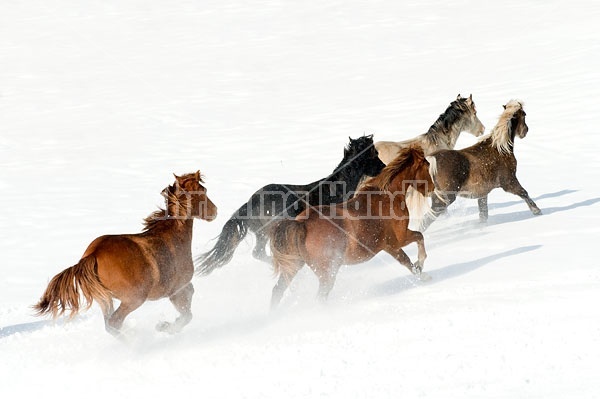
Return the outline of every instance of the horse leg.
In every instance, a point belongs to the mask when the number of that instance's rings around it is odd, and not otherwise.
[[[99,307],[100,305],[104,317],[105,327],[108,326],[108,321],[111,316],[114,312],[114,306],[112,298],[105,301],[103,301],[99,302]]]
[[[190,282],[174,294],[169,297],[170,300],[180,314],[180,316],[173,323],[163,322],[157,324],[156,329],[159,331],[167,332],[172,334],[180,332],[183,328],[186,325],[191,321],[192,317],[191,306],[194,289],[192,283]]]
[[[256,242],[255,246],[253,250],[253,257],[258,260],[268,263],[272,263],[272,259],[266,252],[266,246],[268,242],[268,236],[260,231],[255,234],[256,238]]]
[[[431,211],[423,217],[423,222],[421,226],[421,231],[425,231],[439,216],[447,210],[448,206],[454,202],[456,198],[456,193],[447,193],[441,194],[445,198],[441,198],[438,194],[434,192],[432,196],[432,204]]]
[[[105,320],[105,327],[106,331],[116,336],[118,336],[124,320],[126,316],[139,307],[145,302],[145,298],[134,298],[133,300],[129,299],[122,299],[120,304],[118,308]]]
[[[486,196],[479,198],[478,199],[479,214],[480,222],[486,222],[488,218],[488,197],[486,194]]]
[[[530,198],[527,192],[521,185],[515,177],[508,185],[502,187],[505,191],[516,195],[523,199],[527,204],[529,208],[534,215],[541,215],[541,210],[537,206],[534,201]]]
[[[422,272],[424,262],[427,257],[427,255],[424,243],[424,238],[422,233],[406,229],[402,241],[399,242],[397,247],[390,247],[384,250],[391,255],[400,263],[409,269],[410,272],[422,280],[429,280],[430,278],[427,274]],[[412,242],[416,242],[418,247],[418,257],[417,262],[413,264],[402,248]]]
[[[279,280],[274,287],[272,291],[271,306],[271,310],[274,310],[280,303],[284,293],[293,279],[301,268],[303,267],[303,263],[298,263],[294,269],[290,268],[286,268],[287,274],[280,274]]]
[[[326,302],[329,295],[334,286],[337,275],[341,265],[337,264],[328,264],[320,266],[316,265],[311,267],[317,276],[319,280],[319,284],[318,297],[321,303]]]

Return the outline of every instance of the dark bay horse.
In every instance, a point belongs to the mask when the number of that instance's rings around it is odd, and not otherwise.
[[[268,226],[275,220],[281,218],[292,219],[306,209],[307,205],[327,205],[343,202],[351,197],[363,177],[377,175],[384,167],[373,144],[373,135],[351,139],[344,151],[344,156],[341,162],[329,176],[305,185],[283,184],[269,184],[256,191],[231,217],[225,224],[213,248],[197,258],[197,273],[205,276],[215,269],[223,266],[231,260],[237,247],[245,237],[249,230],[255,233],[256,241],[253,256],[257,259],[270,263],[270,258],[265,251],[268,240]]]
[[[482,135],[485,128],[477,116],[476,108],[471,95],[467,98],[463,98],[459,93],[456,100],[452,102],[445,111],[437,119],[427,132],[409,140],[397,142],[387,141],[380,141],[375,143],[376,149],[378,150],[380,159],[387,164],[393,160],[398,154],[402,148],[418,145],[422,148],[426,156],[440,149],[454,149],[456,143],[461,132],[466,131],[476,136]]]
[[[322,300],[326,299],[334,284],[339,268],[343,265],[362,263],[372,258],[380,251],[385,251],[416,275],[420,275],[426,255],[422,233],[409,230],[409,211],[406,206],[405,199],[406,190],[410,187],[425,196],[434,189],[428,169],[428,164],[420,147],[403,149],[397,158],[385,167],[379,176],[369,179],[350,200],[337,205],[311,207],[298,215],[295,220],[283,220],[276,223],[271,232],[271,249],[275,274],[280,278],[273,289],[271,307],[277,306],[290,282],[305,263],[312,269],[319,279],[319,296]],[[418,260],[413,264],[402,248],[415,241],[418,246]]]
[[[193,219],[198,218],[209,221],[216,217],[217,209],[207,195],[200,172],[175,177],[174,185],[165,188],[162,193],[166,200],[166,210],[158,210],[145,219],[145,230],[140,234],[107,235],[97,238],[89,245],[80,261],[52,278],[39,302],[34,307],[38,315],[50,314],[55,318],[69,310],[72,318],[83,306],[81,295],[85,300],[88,309],[95,300],[100,306],[104,316],[106,330],[117,336],[126,316],[147,301],[168,297],[180,314],[174,323],[163,322],[157,325],[158,330],[173,333],[178,332],[192,319],[191,302],[194,291],[191,281],[194,269],[191,250]],[[121,303],[115,312],[113,306],[113,297]]]
[[[487,195],[495,188],[501,188],[508,192],[519,196],[525,201],[534,215],[540,215],[541,211],[518,181],[516,175],[517,161],[514,154],[514,137],[524,138],[528,132],[528,127],[525,120],[526,113],[521,102],[512,99],[504,108],[497,124],[490,133],[473,146],[459,150],[442,150],[431,155],[428,159],[431,164],[430,170],[435,184],[435,191],[432,197],[432,210],[423,223],[423,229],[427,228],[451,203],[455,201],[457,195],[464,197],[478,199],[480,221],[487,221],[488,215]]]

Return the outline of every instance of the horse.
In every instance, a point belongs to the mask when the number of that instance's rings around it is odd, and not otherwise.
[[[425,279],[425,273],[421,274],[426,256],[423,234],[408,229],[410,213],[405,204],[405,195],[409,187],[420,193],[423,199],[434,188],[423,150],[419,147],[410,147],[402,150],[396,159],[387,165],[379,175],[370,179],[346,202],[329,206],[322,205],[306,209],[293,220],[281,220],[272,227],[270,238],[274,272],[279,278],[272,292],[271,307],[275,308],[279,304],[286,289],[299,270],[307,263],[319,279],[318,297],[325,302],[333,287],[340,266],[365,262],[381,251],[385,251],[410,270],[412,274]],[[414,242],[418,245],[418,260],[413,264],[402,247]]]
[[[349,138],[349,144],[344,149],[343,159],[329,176],[305,185],[281,184],[269,184],[256,191],[231,217],[225,224],[213,248],[196,259],[197,266],[196,271],[198,275],[207,275],[215,269],[223,266],[230,262],[237,247],[245,237],[250,229],[255,235],[256,241],[253,251],[254,258],[269,263],[272,261],[265,251],[268,240],[268,228],[273,221],[279,218],[288,218],[292,219],[305,210],[307,206],[332,204],[342,202],[350,198],[359,183],[366,176],[376,176],[384,167],[373,144],[373,135],[368,135],[355,139]]]
[[[422,227],[423,232],[455,199],[457,195],[462,197],[478,199],[479,216],[481,223],[488,220],[488,195],[494,188],[501,188],[522,198],[527,204],[534,215],[540,215],[541,211],[519,182],[516,176],[517,161],[514,154],[514,137],[524,138],[528,132],[528,127],[525,120],[526,114],[523,108],[523,103],[513,99],[503,106],[504,110],[500,116],[498,122],[489,134],[481,138],[479,142],[469,147],[459,150],[442,150],[434,153],[427,158],[431,165],[430,170],[435,186],[431,210],[424,220]]]
[[[166,204],[166,209],[159,209],[145,219],[143,232],[137,234],[105,235],[97,238],[90,244],[77,264],[66,269],[52,278],[40,300],[34,307],[38,316],[49,314],[55,319],[69,310],[71,319],[82,310],[81,295],[85,300],[88,310],[94,300],[98,303],[103,313],[106,331],[117,336],[127,315],[142,305],[146,301],[168,297],[180,315],[173,323],[161,322],[155,327],[160,331],[177,333],[192,320],[191,302],[194,289],[191,281],[194,269],[191,249],[193,222],[194,217],[211,222],[216,218],[217,208],[208,197],[201,173],[197,172],[179,176],[175,175],[175,182],[162,191]],[[113,298],[120,300],[120,306],[114,311]]]
[[[451,102],[447,109],[437,119],[427,132],[409,140],[397,142],[387,141],[379,141],[374,144],[379,153],[380,159],[386,164],[393,160],[398,154],[402,148],[418,145],[422,148],[426,156],[438,150],[445,149],[453,149],[461,132],[466,131],[477,137],[482,135],[485,128],[477,116],[476,108],[471,95],[467,98],[463,98],[459,93],[455,101]]]

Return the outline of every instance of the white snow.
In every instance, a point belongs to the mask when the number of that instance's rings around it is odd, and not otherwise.
[[[598,131],[600,95],[600,4],[596,1],[347,1],[87,1],[32,0],[0,3],[0,354],[0,397],[74,398],[187,396],[218,398],[376,398],[399,397],[464,398],[470,397],[587,398],[600,396],[600,272],[596,258],[600,232],[600,165]],[[326,307],[316,302],[317,279],[307,268],[298,275],[277,313],[269,312],[270,291],[275,282],[270,267],[251,258],[253,237],[241,245],[231,263],[207,277],[194,279],[193,321],[175,337],[153,330],[157,322],[177,316],[168,300],[146,303],[126,319],[127,343],[106,334],[97,304],[70,324],[35,318],[31,309],[52,276],[77,262],[88,244],[100,234],[139,232],[142,220],[161,204],[160,191],[173,180],[172,174],[201,170],[220,213],[215,223],[195,222],[194,253],[209,249],[228,217],[258,188],[269,182],[306,183],[325,176],[339,163],[347,138],[373,133],[376,140],[402,140],[424,133],[457,94],[473,95],[481,121],[491,130],[507,100],[524,99],[530,133],[516,142],[519,179],[545,214],[535,218],[521,199],[498,190],[490,196],[490,223],[479,225],[475,200],[458,200],[426,233],[426,270],[434,279],[420,284],[384,253],[367,263],[342,269]],[[457,147],[473,144],[476,138],[463,133]],[[406,250],[415,259],[415,245]]]

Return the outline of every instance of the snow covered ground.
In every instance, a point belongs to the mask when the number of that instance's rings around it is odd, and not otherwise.
[[[598,132],[600,93],[600,3],[593,1],[352,1],[75,1],[0,2],[0,191],[0,378],[0,397],[37,396],[66,398],[186,395],[227,398],[529,397],[600,397],[600,272],[596,258],[600,232],[600,165]],[[516,143],[520,181],[545,214],[534,218],[520,198],[495,190],[490,197],[490,223],[479,225],[475,201],[460,200],[426,232],[428,284],[418,283],[384,253],[367,263],[342,269],[327,306],[316,303],[317,280],[309,270],[302,270],[275,314],[267,309],[274,280],[270,268],[251,258],[252,237],[240,246],[231,264],[204,278],[195,278],[194,319],[180,335],[170,336],[153,330],[156,322],[177,316],[167,300],[147,303],[126,319],[127,344],[105,333],[101,313],[96,305],[72,323],[53,323],[34,317],[31,310],[52,276],[77,262],[87,245],[101,234],[139,232],[142,219],[161,205],[160,191],[178,174],[201,169],[220,215],[214,223],[195,223],[194,252],[207,250],[231,213],[266,182],[306,183],[329,174],[341,159],[348,138],[373,133],[376,140],[401,140],[425,132],[457,94],[473,94],[481,120],[490,130],[508,99],[524,99],[530,134]],[[457,147],[471,145],[476,139],[464,134]],[[417,248],[409,245],[406,252],[414,259]]]

